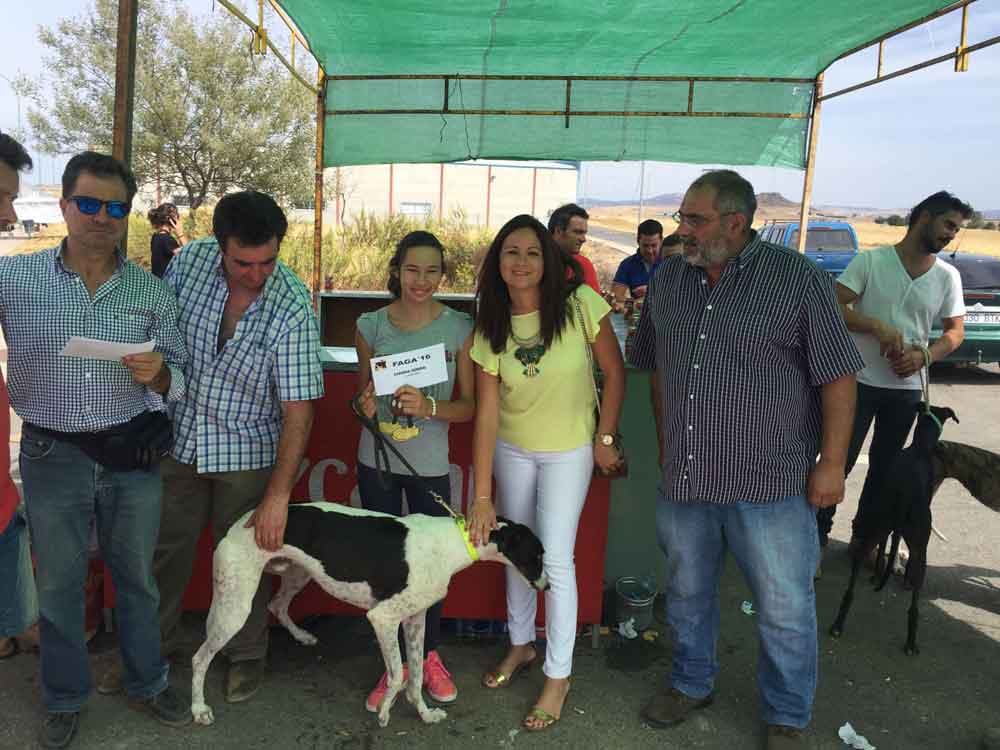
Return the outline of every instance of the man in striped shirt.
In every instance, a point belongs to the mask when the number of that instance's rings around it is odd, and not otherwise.
[[[258,546],[273,551],[282,545],[290,495],[308,442],[314,412],[313,401],[324,395],[318,328],[307,289],[294,272],[278,260],[280,244],[287,230],[286,216],[272,198],[254,190],[228,194],[218,202],[213,215],[213,237],[186,244],[169,265],[163,279],[177,296],[181,328],[190,356],[186,372],[190,390],[174,411],[176,445],[164,464],[164,507],[154,569],[161,592],[160,617],[165,654],[176,650],[183,595],[191,576],[201,530],[210,525],[217,543],[247,511],[255,511],[246,526],[254,528]],[[265,577],[258,590],[247,623],[225,648],[230,661],[225,691],[228,702],[246,701],[257,691],[266,654],[270,579]]]
[[[23,420],[20,465],[36,567],[40,618],[41,674],[46,715],[39,737],[44,748],[66,748],[76,734],[81,710],[93,687],[84,631],[84,584],[91,527],[95,521],[102,554],[117,592],[116,616],[120,644],[128,669],[124,683],[129,696],[163,723],[178,727],[191,721],[190,708],[168,685],[168,666],[161,655],[157,611],[158,593],[152,577],[153,552],[160,520],[161,484],[157,465],[150,470],[109,468],[92,456],[109,431],[184,395],[184,349],[177,325],[177,303],[163,283],[124,257],[117,245],[125,233],[137,182],[129,169],[111,156],[86,151],[71,158],[63,174],[60,205],[68,235],[58,246],[34,253],[0,258],[0,318],[9,347],[9,392],[12,405]],[[109,361],[60,355],[72,336],[132,344],[155,342],[154,351]]]
[[[656,727],[674,726],[696,709],[709,705],[718,667],[716,651],[719,617],[718,586],[726,549],[733,553],[751,588],[758,613],[761,654],[758,673],[769,750],[796,747],[810,719],[817,677],[817,642],[813,573],[817,563],[816,509],[841,502],[844,491],[844,469],[855,404],[855,374],[864,366],[840,315],[829,276],[798,253],[761,242],[751,227],[757,202],[751,185],[733,171],[707,172],[691,185],[676,216],[685,251],[660,263],[651,281],[629,360],[637,367],[652,370],[654,411],[662,427],[664,464],[657,509],[657,533],[667,559],[667,614],[674,636],[671,685],[646,706],[642,715]]]

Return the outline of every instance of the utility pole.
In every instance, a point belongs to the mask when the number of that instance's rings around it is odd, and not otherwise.
[[[637,224],[641,223],[644,203],[644,182],[645,160],[641,160],[640,165],[640,176],[639,195],[637,219]]]

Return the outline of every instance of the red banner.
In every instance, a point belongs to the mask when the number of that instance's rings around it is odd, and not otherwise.
[[[355,475],[357,448],[361,426],[347,406],[355,388],[355,373],[327,371],[325,375],[326,396],[318,402],[310,441],[292,497],[296,501],[318,501],[345,502],[360,507]],[[579,599],[578,619],[582,623],[600,623],[610,484],[608,480],[594,479],[579,524],[575,553]],[[502,564],[478,563],[452,577],[443,616],[466,619],[506,620],[505,583]],[[452,507],[462,513],[474,491],[472,483],[472,442],[473,422],[452,425],[450,444]],[[211,600],[211,538],[207,529],[201,539],[198,558],[185,599],[186,609],[207,610]],[[294,620],[308,614],[359,612],[355,608],[333,599],[311,582],[295,599],[289,610]],[[544,623],[543,606],[539,606],[538,622]],[[114,601],[112,593],[105,601]]]

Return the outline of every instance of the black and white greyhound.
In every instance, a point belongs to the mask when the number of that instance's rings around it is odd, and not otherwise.
[[[269,604],[270,611],[303,645],[315,645],[317,638],[292,623],[287,610],[292,598],[312,579],[331,596],[366,610],[378,640],[388,676],[388,689],[377,714],[380,727],[388,725],[391,707],[403,685],[403,670],[397,635],[402,624],[407,646],[409,675],[405,694],[425,723],[435,723],[446,717],[444,709],[427,707],[422,694],[423,647],[426,609],[445,597],[451,577],[477,560],[496,561],[513,567],[537,590],[549,587],[543,572],[543,546],[529,527],[500,518],[486,545],[472,546],[461,519],[416,514],[400,517],[362,510],[331,502],[291,503],[282,547],[273,553],[257,547],[253,528],[243,528],[250,513],[236,521],[215,551],[213,561],[213,598],[206,626],[206,640],[192,659],[192,712],[195,722],[209,726],[215,719],[204,697],[204,677],[214,656],[241,629],[250,612],[252,600],[264,571],[282,576],[281,588]]]

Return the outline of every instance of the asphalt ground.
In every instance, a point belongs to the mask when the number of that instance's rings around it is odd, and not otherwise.
[[[321,639],[315,648],[299,647],[283,629],[272,630],[269,674],[259,694],[249,702],[231,706],[222,700],[223,659],[215,662],[205,688],[217,719],[214,726],[171,729],[130,708],[123,697],[91,696],[74,747],[80,750],[207,750],[280,749],[325,750],[523,748],[715,748],[730,750],[762,747],[755,674],[757,651],[754,616],[743,613],[741,603],[752,598],[730,559],[721,586],[720,671],[715,704],[672,730],[654,730],[641,721],[639,709],[664,682],[669,669],[670,642],[659,603],[652,641],[606,635],[595,650],[586,636],[577,641],[572,688],[560,722],[545,733],[529,734],[519,724],[540,689],[542,676],[537,669],[498,692],[479,687],[482,672],[494,667],[506,645],[499,636],[474,641],[447,634],[440,650],[459,687],[459,696],[440,725],[423,725],[401,695],[384,730],[363,707],[365,696],[382,670],[372,631],[363,618],[321,617],[303,624]],[[817,588],[820,654],[820,676],[813,723],[804,747],[828,750],[846,747],[837,736],[838,727],[848,721],[878,749],[976,748],[985,729],[1000,725],[1000,516],[978,504],[954,480],[944,483],[934,503],[935,525],[949,540],[931,539],[927,580],[922,599],[918,657],[902,654],[909,597],[896,578],[878,595],[866,579],[860,582],[844,635],[836,641],[827,634],[846,584],[849,567],[845,546],[865,467],[862,463],[852,474]],[[1000,372],[995,366],[934,371],[932,401],[956,409],[962,424],[946,426],[946,438],[1000,451]],[[24,654],[0,663],[0,749],[32,747],[42,708],[36,656]],[[101,634],[90,643],[96,671],[114,657],[114,635]],[[201,637],[205,615],[189,612],[184,623],[193,644]],[[181,663],[171,668],[174,685],[189,695],[190,668]]]

